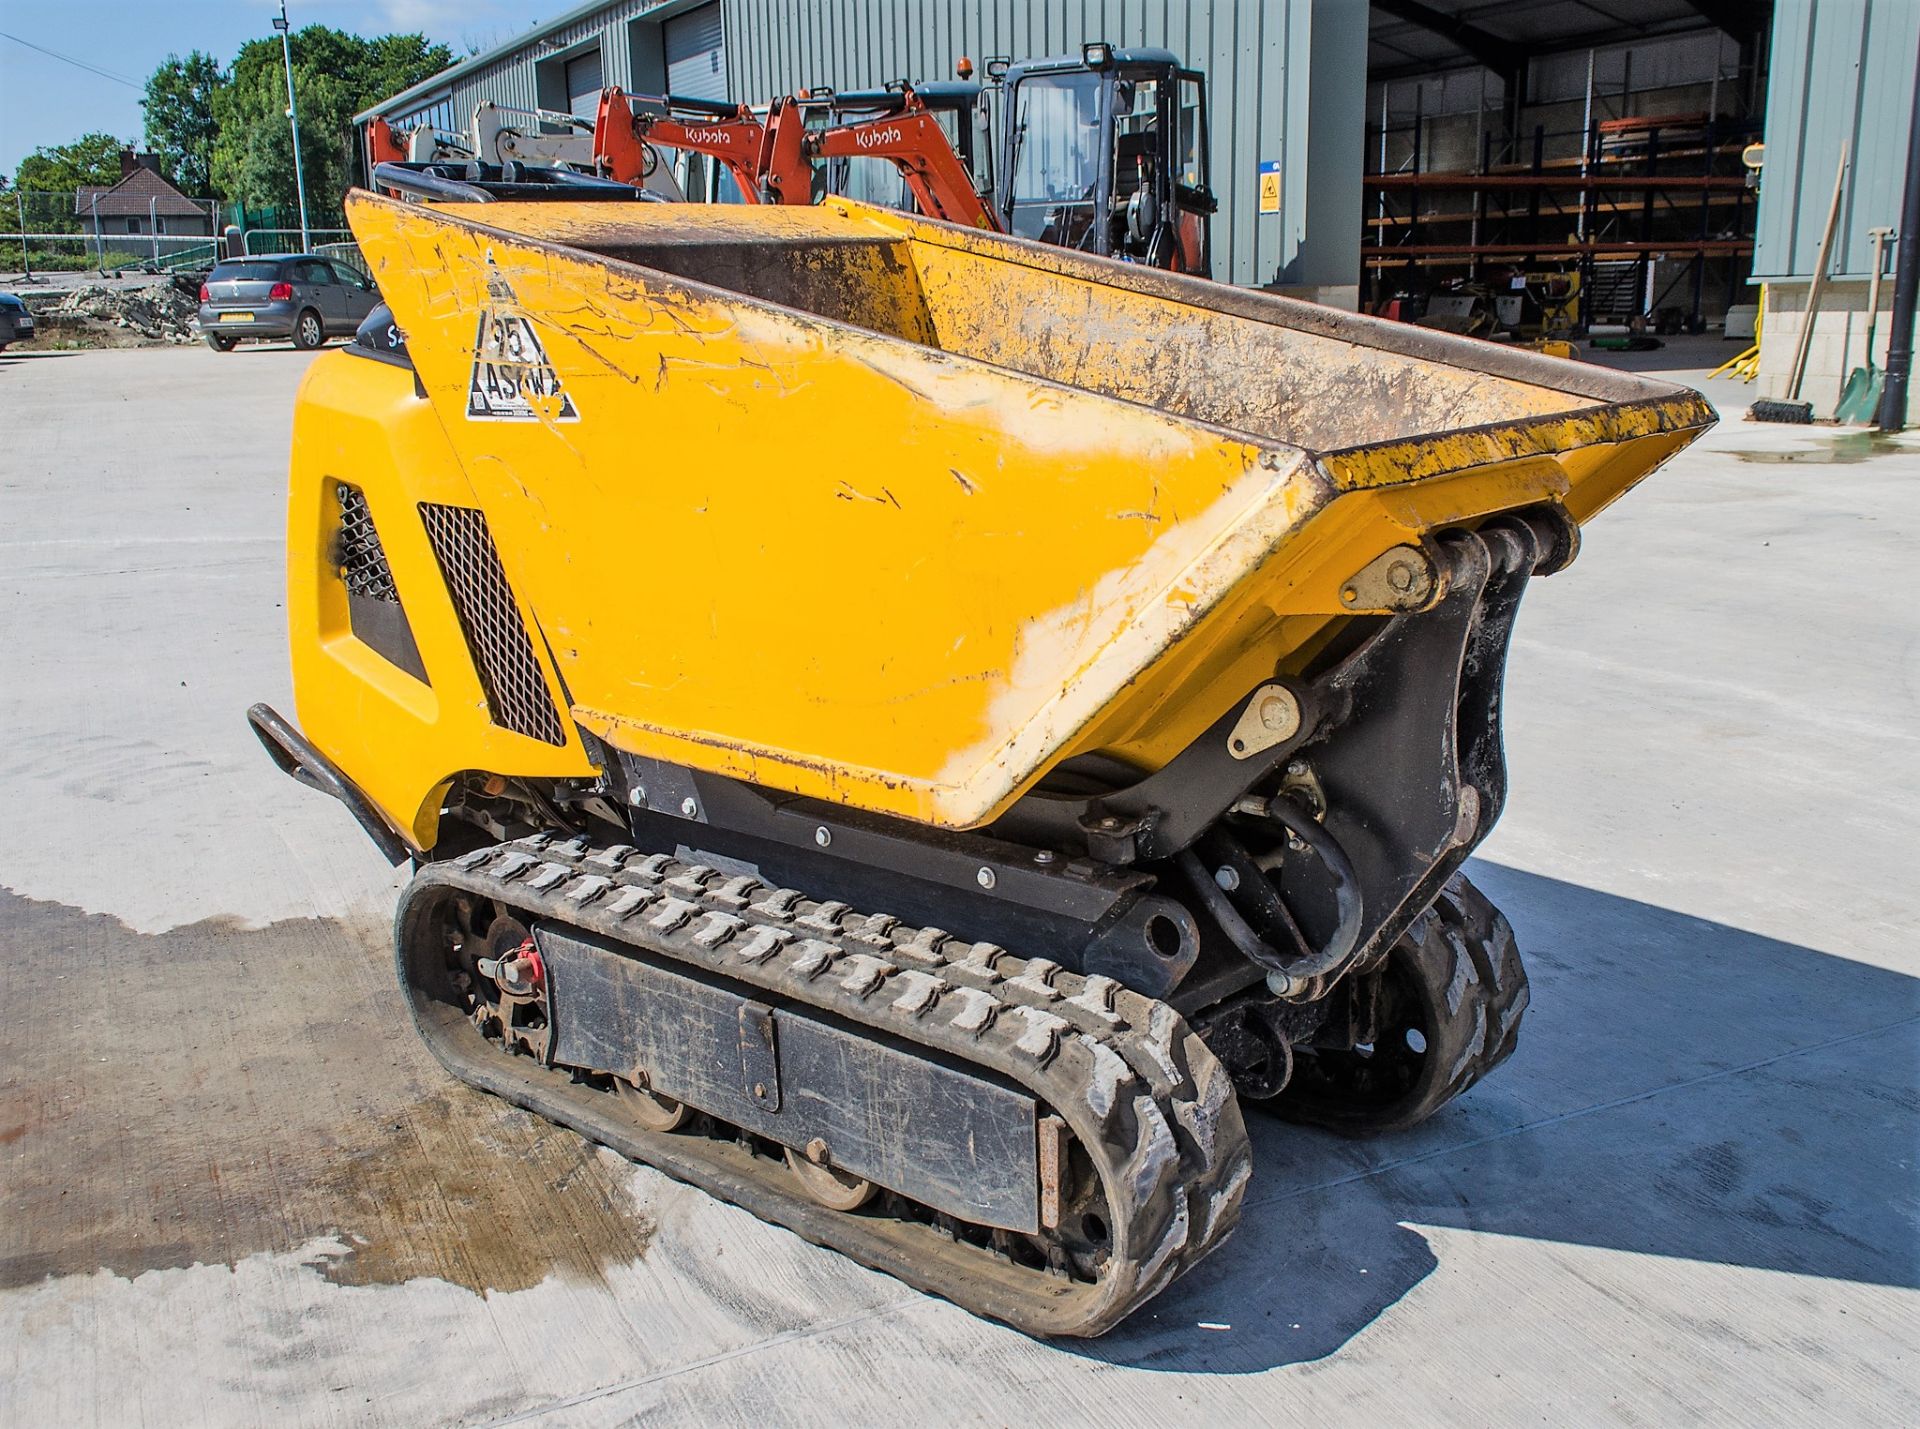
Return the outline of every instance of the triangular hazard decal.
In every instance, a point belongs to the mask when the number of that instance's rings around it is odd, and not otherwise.
[[[579,413],[547,356],[531,319],[518,312],[493,306],[482,311],[476,336],[467,410],[468,420],[521,421],[579,421]],[[502,280],[489,281],[490,295],[512,299]]]

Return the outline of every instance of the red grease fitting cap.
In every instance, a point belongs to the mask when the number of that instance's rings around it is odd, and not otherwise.
[[[515,959],[523,965],[525,982],[533,986],[540,986],[544,981],[544,965],[532,937],[528,939],[516,950]]]

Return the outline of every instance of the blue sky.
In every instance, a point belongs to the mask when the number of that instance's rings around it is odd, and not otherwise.
[[[85,132],[103,130],[136,141],[144,130],[139,102],[145,77],[170,54],[202,49],[227,65],[244,40],[269,35],[278,0],[0,0],[0,32],[81,61],[133,84],[97,75],[0,37],[0,172],[11,174],[20,159],[39,146],[67,142]],[[571,6],[572,0],[550,0],[541,6],[507,0],[287,0],[294,30],[315,22],[362,34],[417,30],[452,47],[457,56],[507,39]]]

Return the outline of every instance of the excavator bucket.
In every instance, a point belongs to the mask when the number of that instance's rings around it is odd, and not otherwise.
[[[254,724],[285,768],[341,797],[390,853],[421,865],[399,918],[400,967],[422,1031],[456,1073],[917,1284],[1039,1333],[1098,1334],[1207,1252],[1231,1227],[1249,1170],[1240,1103],[1353,1132],[1391,1130],[1426,1117],[1511,1052],[1527,990],[1506,922],[1457,872],[1505,797],[1497,712],[1508,635],[1524,585],[1573,559],[1581,526],[1711,424],[1712,409],[1689,389],[832,199],[812,208],[555,201],[407,202],[356,193],[348,214],[400,340],[318,359],[302,387],[291,478],[289,615],[300,728],[257,706]]]

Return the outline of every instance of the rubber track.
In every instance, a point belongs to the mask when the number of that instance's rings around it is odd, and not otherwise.
[[[1173,1008],[1101,976],[1079,976],[1044,958],[1021,959],[992,944],[965,942],[944,934],[668,856],[541,834],[422,868],[403,895],[395,926],[400,968],[422,1036],[453,1074],[678,1176],[922,1289],[1036,1335],[1096,1335],[1112,1327],[1218,1245],[1235,1223],[1252,1161],[1231,1078]],[[1027,1267],[917,1221],[826,1211],[762,1167],[743,1167],[737,1141],[640,1131],[608,1111],[611,1096],[482,1041],[464,1017],[422,995],[409,978],[407,938],[442,889],[457,889],[505,904],[520,914],[591,932],[996,1072],[1029,1089],[1089,1152],[1106,1194],[1112,1252],[1094,1284]]]
[[[1421,946],[1421,957],[1445,959],[1451,986],[1464,987],[1477,1035],[1470,1038],[1461,1061],[1451,1069],[1442,1103],[1462,1093],[1511,1055],[1517,1044],[1519,1025],[1531,994],[1512,928],[1505,916],[1463,875],[1456,874],[1407,936]]]
[[[1465,1092],[1512,1054],[1529,997],[1528,982],[1509,920],[1462,874],[1454,874],[1434,902],[1409,927],[1389,956],[1411,958],[1441,1003],[1439,1025],[1428,1029],[1427,1063],[1417,1083],[1403,1096],[1388,1104],[1343,1103],[1337,1094],[1314,1089],[1302,1095],[1285,1092],[1271,1106],[1276,1114],[1358,1138],[1398,1132],[1419,1124]]]

